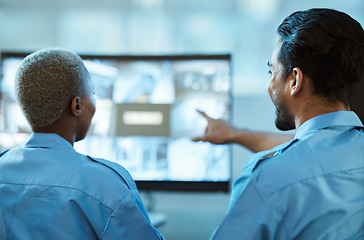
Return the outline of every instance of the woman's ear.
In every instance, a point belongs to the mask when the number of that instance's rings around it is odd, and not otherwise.
[[[291,87],[290,85],[291,90],[291,94],[292,96],[297,94],[301,89],[303,85],[303,74],[301,69],[297,67],[295,67],[292,72],[293,78],[291,80]]]
[[[76,116],[77,117],[81,115],[81,101],[79,97],[74,97],[72,100],[71,107],[71,111],[72,115]]]

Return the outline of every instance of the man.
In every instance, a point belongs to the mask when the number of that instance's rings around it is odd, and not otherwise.
[[[364,128],[358,117],[349,110],[349,98],[356,85],[364,77],[364,32],[359,23],[344,13],[328,9],[311,9],[294,13],[285,19],[278,28],[279,40],[268,64],[271,76],[268,85],[268,92],[276,108],[276,127],[281,130],[297,129],[296,134],[292,140],[282,145],[274,146],[287,140],[291,137],[283,134],[278,138],[273,134],[239,131],[223,121],[212,119],[202,113],[209,123],[205,135],[195,139],[217,143],[237,142],[255,151],[275,147],[270,150],[257,153],[248,160],[241,175],[234,184],[228,213],[210,239],[364,239]],[[260,139],[264,140],[260,145],[254,146]],[[221,137],[221,133],[228,136]]]
[[[77,153],[73,147],[74,142],[81,140],[85,137],[95,111],[95,103],[93,95],[93,85],[88,72],[79,56],[67,50],[57,49],[46,49],[33,53],[24,59],[18,71],[16,79],[16,91],[19,103],[34,132],[29,141],[24,147],[11,149],[0,156],[0,239],[162,239],[161,235],[151,224],[132,178],[124,168],[117,164],[101,159],[96,159]]]

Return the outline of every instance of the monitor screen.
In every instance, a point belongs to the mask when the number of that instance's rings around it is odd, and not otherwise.
[[[81,55],[95,85],[96,111],[87,137],[83,140],[75,143],[75,149],[84,154],[117,162],[128,170],[136,181],[139,189],[199,191],[228,191],[231,178],[231,145],[215,145],[204,142],[193,142],[190,138],[204,134],[207,122],[196,110],[202,110],[212,117],[230,120],[232,99],[231,94],[231,55],[190,55],[146,56],[129,56]],[[1,59],[2,73],[0,88],[0,150],[4,150],[28,140],[31,130],[16,101],[14,82],[16,71],[21,61],[27,54],[4,52]]]

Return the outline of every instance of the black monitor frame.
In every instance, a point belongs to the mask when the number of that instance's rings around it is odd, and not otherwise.
[[[232,175],[232,147],[229,148],[230,154],[230,169],[229,169],[231,177],[228,181],[175,181],[171,180],[161,181],[157,180],[145,181],[137,180],[135,181],[139,190],[175,191],[208,192],[229,192]],[[232,81],[232,73],[231,54],[213,54],[209,55],[203,54],[169,55],[97,55],[79,54],[82,59],[99,59],[101,60],[106,59],[135,61],[142,60],[173,60],[226,60],[230,61],[230,81]],[[23,58],[32,52],[28,52],[2,51],[1,54],[1,64],[3,58],[7,58],[11,57],[18,58]],[[232,99],[232,88],[229,89],[230,107],[229,116],[232,120],[232,110],[231,112],[233,102]],[[1,97],[1,90],[0,92],[0,99]],[[1,65],[1,71],[2,69],[2,63]]]

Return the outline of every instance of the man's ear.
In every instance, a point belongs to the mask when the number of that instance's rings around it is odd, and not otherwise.
[[[81,115],[81,101],[79,97],[74,97],[72,100],[71,107],[71,111],[72,115],[77,116],[77,117]]]
[[[292,96],[297,94],[301,89],[303,85],[303,79],[304,81],[303,74],[303,73],[301,69],[297,67],[294,67],[292,71],[292,78],[290,83],[291,93]]]

